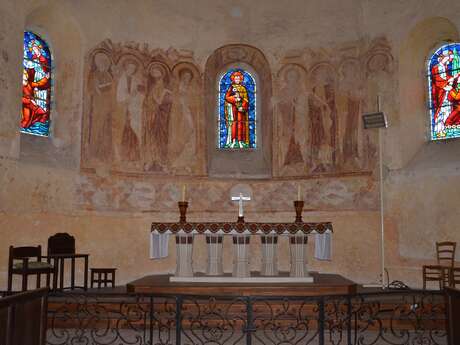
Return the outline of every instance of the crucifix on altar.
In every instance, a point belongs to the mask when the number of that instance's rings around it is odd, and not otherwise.
[[[312,283],[315,279],[309,274],[308,265],[308,235],[314,233],[319,234],[332,233],[332,226],[331,222],[311,223],[303,222],[302,217],[304,202],[300,200],[293,201],[296,215],[293,222],[281,223],[246,222],[244,218],[244,202],[250,201],[251,197],[239,192],[239,196],[231,196],[231,201],[238,201],[238,217],[236,222],[188,222],[186,218],[188,203],[183,195],[183,200],[178,203],[180,213],[179,222],[169,223],[152,223],[151,233],[162,234],[175,234],[176,250],[176,273],[169,278],[171,282],[244,283]],[[194,273],[193,262],[193,249],[196,234],[205,235],[208,256],[206,273]],[[278,236],[285,236],[289,237],[290,257],[290,272],[279,272],[278,267]],[[249,242],[260,239],[262,254],[261,266],[259,272],[251,272],[249,264],[250,260]],[[233,248],[233,267],[232,272],[224,272],[222,259],[223,251],[224,236],[231,236]],[[300,199],[300,191],[297,198]]]
[[[248,196],[243,196],[243,194],[239,192],[239,196],[235,197],[231,197],[231,200],[234,201],[238,201],[239,205],[238,212],[238,221],[242,222],[243,220],[244,222],[243,204],[244,201],[249,201],[252,199]]]

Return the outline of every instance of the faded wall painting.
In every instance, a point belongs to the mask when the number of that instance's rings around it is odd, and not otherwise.
[[[202,76],[190,52],[180,52],[173,49],[163,50],[150,50],[145,46],[141,48],[133,44],[115,44],[107,40],[90,51],[86,63],[86,81],[83,128],[82,135],[82,168],[91,170],[102,166],[115,172],[190,175],[199,175],[204,173],[204,155],[197,149],[203,140],[202,105]]]
[[[349,173],[370,171],[375,167],[377,147],[377,131],[364,131],[361,118],[363,113],[377,111],[377,96],[384,97],[388,89],[387,85],[393,71],[393,59],[388,43],[383,39],[378,39],[368,44],[360,42],[342,49],[313,51],[308,49],[291,53],[282,59],[282,66],[278,71],[275,83],[274,109],[275,113],[275,140],[273,144],[277,174],[281,176],[299,176]]]

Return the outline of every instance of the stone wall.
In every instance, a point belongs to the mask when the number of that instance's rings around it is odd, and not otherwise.
[[[379,248],[378,140],[376,131],[362,131],[360,114],[376,110],[377,94],[381,99],[382,109],[388,115],[390,126],[383,134],[386,248],[387,265],[391,279],[401,279],[413,285],[421,284],[421,265],[433,261],[435,240],[460,240],[456,225],[457,183],[459,179],[458,142],[427,143],[428,113],[426,107],[425,61],[431,51],[444,41],[458,40],[459,19],[453,16],[455,4],[444,10],[427,1],[388,2],[292,1],[287,5],[275,1],[227,2],[219,1],[78,1],[2,1],[0,28],[1,55],[0,146],[0,227],[4,241],[0,254],[0,289],[6,285],[8,245],[42,244],[46,248],[47,237],[63,230],[76,236],[78,251],[91,253],[90,267],[117,266],[120,284],[144,275],[174,271],[174,247],[171,241],[169,258],[151,261],[148,257],[149,222],[177,220],[176,204],[182,185],[186,184],[190,203],[190,219],[234,220],[237,207],[229,200],[232,190],[244,188],[254,197],[247,207],[246,219],[256,221],[288,221],[294,217],[292,201],[300,184],[306,204],[305,220],[334,222],[333,261],[325,262],[311,261],[312,268],[324,272],[336,272],[363,283],[377,281],[380,273]],[[264,159],[269,176],[261,176],[258,172],[220,176],[209,171],[209,122],[206,116],[205,73],[208,59],[220,48],[236,44],[248,46],[260,51],[270,72],[272,95],[263,100],[272,145]],[[19,135],[22,30],[34,30],[49,42],[55,60],[51,139]],[[153,79],[162,81],[163,109],[169,121],[155,136],[154,150],[142,140],[148,130],[144,121],[154,109],[148,98]],[[206,251],[201,240],[194,254],[199,268],[204,269]],[[280,250],[281,268],[288,269],[288,245],[282,240]],[[254,268],[259,264],[258,244],[254,241]],[[230,262],[231,246],[226,242],[225,262]],[[123,135],[129,117],[132,136]],[[188,113],[189,126],[180,126]]]

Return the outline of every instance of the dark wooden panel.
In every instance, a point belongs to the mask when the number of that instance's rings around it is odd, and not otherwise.
[[[6,297],[0,299],[0,344],[5,345],[44,345],[46,340],[46,327],[47,299],[48,289],[44,288],[15,295]]]
[[[13,344],[30,345],[40,345],[40,335],[42,324],[41,316],[42,310],[42,299],[36,299],[34,300],[28,301],[20,303],[15,306],[14,323],[13,335],[12,333]]]
[[[460,290],[451,288],[445,288],[446,294],[447,315],[448,319],[448,333],[449,345],[456,345],[460,344]]]
[[[8,316],[8,308],[1,308],[0,311],[0,343],[2,344],[6,343],[7,328]]]

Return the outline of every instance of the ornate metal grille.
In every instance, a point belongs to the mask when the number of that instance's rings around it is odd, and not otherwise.
[[[144,345],[201,344],[223,345],[246,344],[261,344],[284,345],[290,344],[349,345],[372,345],[376,344],[407,345],[417,344],[436,345],[447,344],[445,325],[445,307],[442,292],[411,291],[396,291],[348,296],[288,297],[227,296],[147,295],[84,293],[78,294],[64,293],[51,295],[49,300],[47,344],[51,345],[128,344]]]

